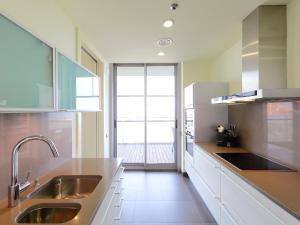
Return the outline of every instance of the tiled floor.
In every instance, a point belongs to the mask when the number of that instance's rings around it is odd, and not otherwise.
[[[124,225],[204,225],[217,225],[209,212],[203,201],[195,191],[189,180],[178,173],[174,172],[144,172],[128,171],[124,173],[124,186],[125,190],[124,197],[124,206],[121,219],[121,224]]]

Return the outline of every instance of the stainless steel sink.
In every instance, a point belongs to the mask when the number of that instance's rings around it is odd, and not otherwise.
[[[81,205],[77,203],[73,203],[55,204],[51,203],[45,204],[38,204],[31,207],[27,209],[16,218],[17,223],[63,223],[68,221],[72,219],[77,215],[81,208]]]
[[[49,199],[78,199],[86,197],[91,193],[92,193],[102,178],[101,176],[93,175],[69,175],[65,176],[59,176],[54,178],[44,185],[29,195],[30,198]]]

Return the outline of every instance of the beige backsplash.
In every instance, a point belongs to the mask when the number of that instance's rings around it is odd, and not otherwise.
[[[30,181],[46,172],[56,167],[66,160],[72,158],[72,113],[33,113],[27,114],[20,113],[16,114],[0,114],[0,169],[1,173],[0,180],[0,199],[7,197],[7,188],[10,183],[11,159],[11,153],[14,146],[20,139],[27,136],[37,134],[44,135],[53,140],[60,154],[59,158],[54,159],[52,156],[48,146],[44,143],[37,141],[33,141],[23,145],[19,155],[19,172],[21,180],[25,178],[28,171],[31,171]]]
[[[265,102],[261,103],[255,103],[229,106],[229,122],[237,125],[241,138],[242,147],[248,150],[261,155],[270,157],[300,170],[300,102]]]

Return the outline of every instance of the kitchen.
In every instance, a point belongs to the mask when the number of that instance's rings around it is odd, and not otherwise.
[[[300,93],[299,65],[300,49],[300,4],[298,0],[251,1],[231,0],[225,3],[221,1],[171,1],[160,3],[131,0],[127,2],[107,1],[72,1],[0,0],[0,47],[0,131],[1,167],[0,194],[0,224],[37,223],[95,224],[175,224],[179,225],[188,224],[300,224],[299,174],[298,113]],[[186,142],[186,124],[189,128]]]

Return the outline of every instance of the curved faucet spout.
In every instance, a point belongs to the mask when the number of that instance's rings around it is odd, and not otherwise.
[[[22,191],[20,188],[20,184],[18,180],[18,154],[22,145],[28,142],[33,140],[37,140],[45,142],[49,147],[52,153],[53,157],[57,158],[59,155],[58,151],[53,141],[46,137],[41,135],[32,135],[34,136],[29,136],[24,138],[17,143],[14,147],[12,152],[11,173],[11,185],[9,186],[8,203],[9,207],[13,207],[17,205],[19,199],[19,195],[20,191]]]

